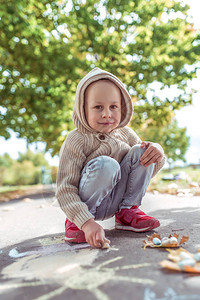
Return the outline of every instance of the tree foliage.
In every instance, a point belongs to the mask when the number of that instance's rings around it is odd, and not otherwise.
[[[2,0],[0,10],[0,70],[1,76],[0,83],[1,97],[0,118],[1,122],[0,135],[9,138],[9,128],[17,132],[19,137],[25,137],[29,143],[36,141],[44,141],[53,154],[57,153],[66,135],[73,127],[71,118],[76,87],[80,79],[95,66],[100,67],[113,73],[125,83],[135,103],[135,112],[132,123],[132,127],[139,130],[147,120],[151,120],[151,125],[166,128],[171,122],[174,110],[191,103],[192,93],[187,87],[189,79],[195,78],[196,70],[193,66],[200,58],[200,35],[193,27],[187,15],[188,6],[178,1],[172,0],[106,0],[102,1],[90,0],[40,0],[18,0],[10,1]],[[166,95],[162,100],[155,92],[153,85],[157,81],[160,85],[160,89],[170,86],[176,85],[180,93],[171,98]],[[149,91],[154,94],[149,97]]]
[[[8,168],[13,164],[13,160],[9,155],[8,153],[4,153],[1,157],[0,155],[0,167],[4,167]]]
[[[173,119],[171,123],[167,126],[163,126],[158,129],[157,126],[151,124],[147,127],[145,123],[138,131],[138,133],[143,140],[147,140],[156,142],[162,145],[165,150],[167,154],[167,160],[170,166],[172,162],[177,160],[181,160],[185,162],[185,160],[184,156],[187,150],[189,143],[189,137],[187,137],[186,132],[186,128],[179,128],[176,119]]]
[[[45,173],[53,173],[49,176],[55,180],[52,175],[55,170],[53,167],[52,171],[49,165],[44,156],[44,153],[40,152],[33,153],[30,149],[25,153],[19,153],[19,158],[16,160],[11,158],[8,153],[6,153],[0,157],[0,173],[1,171],[0,185],[22,185],[35,184],[42,183],[42,168],[45,169]]]
[[[49,165],[47,161],[44,156],[44,153],[40,152],[35,152],[37,153],[32,152],[29,148],[26,153],[19,153],[19,158],[16,160],[21,163],[24,161],[31,161],[35,167],[41,166],[48,167]]]
[[[21,163],[15,160],[11,168],[7,169],[5,169],[4,174],[2,185],[23,185],[36,184],[40,182],[41,182],[41,172],[39,168],[36,169],[31,161],[24,161]]]

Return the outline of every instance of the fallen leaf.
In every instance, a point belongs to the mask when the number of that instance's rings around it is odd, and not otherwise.
[[[189,237],[187,236],[183,236],[180,242],[180,244],[182,244],[186,242],[187,240],[188,242]]]
[[[182,252],[186,253],[189,257],[193,258],[193,255],[188,251],[182,248],[180,248],[175,250],[171,249],[165,249],[169,252],[168,257],[171,260],[175,262],[177,262],[181,260],[181,254]]]
[[[169,240],[172,237],[176,237],[177,241],[177,242],[172,243],[168,243],[157,245],[156,246],[153,242],[153,240],[155,237],[160,239],[161,240],[162,240],[161,236],[159,234],[155,233],[154,232],[151,236],[147,236],[147,240],[143,240],[144,244],[144,249],[146,249],[146,247],[161,248],[172,248],[179,247],[189,239],[189,236],[183,236],[180,241],[179,243],[178,241],[179,235],[175,233],[168,236]]]
[[[160,265],[164,268],[172,270],[181,271],[181,270],[177,264],[173,262],[166,260],[164,260],[160,262]]]
[[[194,258],[194,254],[193,254],[186,250],[182,248],[180,248],[176,250],[169,249],[165,249],[169,252],[168,257],[169,260],[164,260],[160,262],[160,265],[164,268],[176,271],[182,272],[195,273],[200,274],[200,262],[198,262],[196,261],[194,266],[186,265],[185,266],[183,265],[181,269],[178,264],[179,262],[184,260],[182,256],[183,256],[182,253],[185,252],[190,258],[195,260]],[[197,251],[200,252],[200,249]]]

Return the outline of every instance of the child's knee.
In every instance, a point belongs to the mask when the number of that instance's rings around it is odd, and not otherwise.
[[[132,147],[130,151],[131,151],[131,160],[133,164],[138,164],[140,163],[140,159],[142,155],[143,155],[146,150],[146,148],[141,148],[141,146],[140,145],[136,145]],[[147,167],[142,166],[144,167],[143,168],[148,172],[152,172],[152,171],[154,168],[154,163],[153,163]]]
[[[120,171],[120,166],[118,162],[114,159],[108,156],[100,156],[99,159],[100,163],[100,167],[99,172],[103,175],[107,177],[112,177],[114,175],[119,173]]]
[[[144,153],[146,149],[145,148],[141,148],[141,146],[139,145],[135,145],[131,148],[130,152],[133,153],[131,154],[137,157],[139,160],[140,158]]]
[[[101,183],[103,179],[103,181],[108,182],[113,181],[113,179],[119,178],[121,172],[119,163],[114,159],[110,157],[106,156],[98,156],[93,162],[91,166],[93,172],[98,173],[98,177],[101,179]]]

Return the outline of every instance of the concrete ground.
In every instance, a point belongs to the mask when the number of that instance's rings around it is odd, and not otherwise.
[[[111,248],[106,250],[93,249],[87,244],[69,244],[64,241],[64,226],[65,216],[58,206],[52,205],[53,199],[50,195],[32,199],[28,198],[21,200],[0,204],[0,281],[0,300],[45,300],[49,299],[58,300],[116,300],[121,299],[126,300],[188,300],[192,299],[200,300],[200,276],[163,269],[158,263],[166,258],[168,253],[165,249],[151,248],[143,249],[143,242],[147,234],[151,235],[153,231],[146,233],[136,233],[114,229],[114,218],[101,222],[106,231],[106,235],[111,241]],[[200,247],[199,235],[200,219],[200,197],[192,197],[188,198],[157,194],[146,194],[141,209],[160,220],[161,226],[155,230],[163,237],[175,232],[181,235],[189,235],[189,241],[182,246],[194,254]]]

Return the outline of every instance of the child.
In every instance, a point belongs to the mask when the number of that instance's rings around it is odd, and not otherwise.
[[[77,128],[69,133],[60,150],[60,160],[57,178],[57,188],[56,195],[61,208],[66,213],[65,232],[66,237],[69,241],[79,243],[87,241],[92,247],[101,248],[105,242],[110,243],[105,237],[104,229],[94,220],[104,220],[115,215],[116,229],[129,230],[136,232],[144,232],[153,229],[161,225],[158,220],[147,215],[138,208],[149,184],[150,180],[162,167],[165,161],[163,149],[159,144],[148,142],[142,142],[135,132],[127,126],[132,116],[132,102],[129,94],[120,80],[113,74],[95,67],[79,82],[76,93],[75,105],[73,113],[73,122]]]

